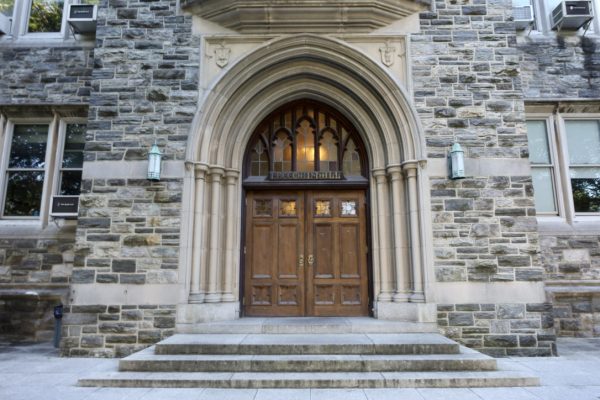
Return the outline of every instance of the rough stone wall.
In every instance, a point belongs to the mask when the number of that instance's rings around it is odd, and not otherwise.
[[[74,257],[74,229],[61,237],[44,239],[20,238],[0,238],[0,285],[5,284],[67,284],[70,279]]]
[[[554,305],[554,315],[557,334],[561,336],[570,336],[583,337],[600,336],[600,273],[600,235],[543,235],[541,239],[542,255],[541,255],[546,277],[548,294]]]
[[[516,304],[438,304],[438,326],[445,335],[462,343],[467,346],[476,348],[485,353],[495,357],[514,356],[547,356],[556,355],[555,337],[553,327],[552,304],[546,303]]]
[[[65,309],[66,314],[63,320],[63,339],[61,343],[61,352],[63,356],[123,357],[149,346],[173,334],[175,326],[175,306],[161,305],[142,305],[138,306],[126,305],[72,305]]]
[[[511,1],[488,1],[470,0],[450,1],[438,0],[435,11],[421,14],[421,33],[412,37],[414,100],[426,134],[428,158],[445,158],[451,145],[456,141],[462,145],[467,158],[483,161],[487,159],[520,160],[528,157],[526,132],[524,125],[524,106],[519,75],[519,57],[511,14]],[[434,242],[434,264],[436,280],[440,282],[495,282],[542,281],[544,272],[540,265],[538,236],[531,180],[528,171],[519,176],[507,176],[499,170],[497,176],[471,176],[463,180],[452,181],[443,176],[431,177],[431,200]],[[499,355],[515,354],[544,355],[551,354],[552,324],[541,316],[547,313],[546,306],[520,304],[506,305],[474,304],[446,304],[439,307],[440,329],[449,336],[472,347],[483,348],[487,352]]]
[[[521,71],[524,95],[527,100],[562,99],[600,99],[600,40],[593,35],[588,34],[584,37],[577,35],[571,35],[567,32],[559,35],[544,35],[538,34],[522,35],[518,36],[518,49],[523,59]]]
[[[200,51],[200,39],[191,33],[191,16],[177,15],[177,2],[171,1],[111,0],[100,5],[91,96],[85,161],[90,168],[102,168],[102,161],[125,162],[145,161],[150,147],[156,141],[164,155],[162,160],[179,160],[183,163],[187,139],[198,102],[198,74]],[[177,283],[180,239],[182,179],[163,178],[160,182],[151,182],[141,177],[89,178],[84,175],[77,234],[77,249],[72,281],[77,284],[112,285],[135,285]],[[64,354],[76,355],[121,356],[153,343],[172,333],[174,326],[174,305],[160,305],[153,311],[142,305],[123,306],[118,310],[112,304],[104,304],[91,311],[74,304],[69,311],[75,316],[68,315]],[[125,312],[131,308],[143,312],[139,319],[131,322]],[[160,322],[165,315],[173,320],[168,325]],[[125,326],[109,327],[105,324],[121,324]],[[86,323],[78,323],[81,316]]]
[[[165,179],[154,183],[144,179],[109,179],[84,180],[80,202],[81,208],[78,223],[78,235],[77,254],[71,282],[79,284],[91,283],[104,284],[145,284],[176,283],[178,278],[177,274],[179,250],[180,218],[182,181],[178,179]]]
[[[78,46],[38,47],[32,47],[26,43],[17,43],[5,48],[0,42],[0,105],[15,104],[54,104],[58,105],[67,104],[88,104],[91,87],[91,73],[93,66],[93,49],[83,48]]]

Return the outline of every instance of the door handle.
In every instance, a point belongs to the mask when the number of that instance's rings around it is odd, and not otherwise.
[[[299,261],[298,263],[300,268],[304,267],[304,256],[302,253],[299,257]]]
[[[312,266],[314,262],[314,257],[312,254],[308,256],[308,262],[309,266]]]

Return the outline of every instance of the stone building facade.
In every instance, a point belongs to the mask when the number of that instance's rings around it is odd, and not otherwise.
[[[575,201],[569,171],[600,174],[600,161],[569,162],[568,145],[559,145],[570,135],[570,121],[583,121],[593,132],[581,134],[594,149],[593,123],[600,122],[600,28],[593,19],[588,29],[553,31],[542,21],[544,6],[535,3],[536,21],[522,30],[514,23],[512,1],[443,0],[427,2],[377,0],[360,3],[342,0],[316,6],[309,2],[249,2],[196,0],[180,3],[172,1],[104,0],[98,4],[95,34],[72,34],[65,19],[59,35],[28,33],[27,1],[16,0],[12,31],[0,36],[0,133],[3,138],[3,218],[0,222],[0,334],[44,339],[52,333],[52,306],[64,303],[62,353],[67,356],[123,356],[202,323],[258,315],[360,315],[437,326],[446,336],[493,355],[554,355],[556,335],[593,336],[600,335],[600,221],[598,193],[587,192],[588,209]],[[48,125],[44,186],[34,213],[10,215],[10,176],[30,171],[11,165],[19,126]],[[77,219],[50,215],[52,196],[59,194],[68,124],[86,125]],[[286,109],[317,132],[311,150],[322,163],[307,164],[316,171],[340,172],[343,179],[312,179],[300,169],[297,130],[285,128],[294,154],[275,172],[277,131],[261,132],[264,126],[289,125]],[[334,215],[361,217],[356,237],[348,235],[350,222],[331,225],[332,247],[322,254],[327,213],[309,216],[290,232],[283,217],[269,221],[259,219],[283,209],[264,205],[294,201],[295,218],[328,200],[327,207],[356,207],[355,196],[365,196],[364,208]],[[359,284],[321,282],[329,273],[307,273],[301,268],[320,268],[330,253],[334,272],[364,257],[342,246],[354,239],[365,258],[356,265]],[[465,179],[448,179],[447,154],[455,142],[465,150]],[[161,180],[147,180],[148,150],[155,143],[163,154]],[[291,263],[301,269],[263,285],[249,279]],[[259,166],[264,150],[270,173],[292,171],[302,178],[291,181],[263,175]],[[361,170],[345,169],[350,136]],[[325,159],[326,132],[331,132],[338,158]],[[552,161],[536,164],[545,142]],[[551,193],[540,178],[543,167],[550,171]],[[547,137],[533,136],[543,124]]]

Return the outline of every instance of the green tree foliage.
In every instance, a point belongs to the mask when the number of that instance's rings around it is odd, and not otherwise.
[[[31,32],[60,32],[62,23],[63,3],[62,1],[58,2],[53,1],[33,0],[30,13],[28,31]]]
[[[9,17],[12,17],[14,6],[14,0],[0,0],[0,13],[1,13]]]

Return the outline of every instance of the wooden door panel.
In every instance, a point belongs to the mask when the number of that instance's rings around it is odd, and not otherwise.
[[[334,225],[327,223],[321,223],[317,224],[314,224],[313,235],[311,235],[313,239],[314,259],[312,267],[314,272],[313,275],[315,279],[320,279],[335,278],[335,272],[334,253],[332,249],[334,246]]]
[[[295,222],[291,223],[287,222],[278,224],[278,246],[276,247],[277,255],[277,267],[278,273],[277,275],[279,279],[299,279],[299,276],[302,271],[298,271],[299,250],[301,246],[299,243],[299,237],[301,236],[301,232],[299,232],[299,225]],[[268,245],[272,247],[275,242],[269,239]]]
[[[272,223],[256,223],[252,225],[251,233],[254,238],[261,238],[261,240],[253,240],[251,251],[252,256],[251,271],[251,275],[252,279],[268,279],[272,278],[273,272],[275,267],[273,257],[273,248],[272,244],[275,236],[273,231],[277,227]]]
[[[339,242],[340,256],[341,261],[340,266],[340,274],[342,278],[360,278],[360,261],[358,251],[361,248],[360,243],[360,225],[357,223],[343,223],[339,225],[340,231],[340,238]]]

